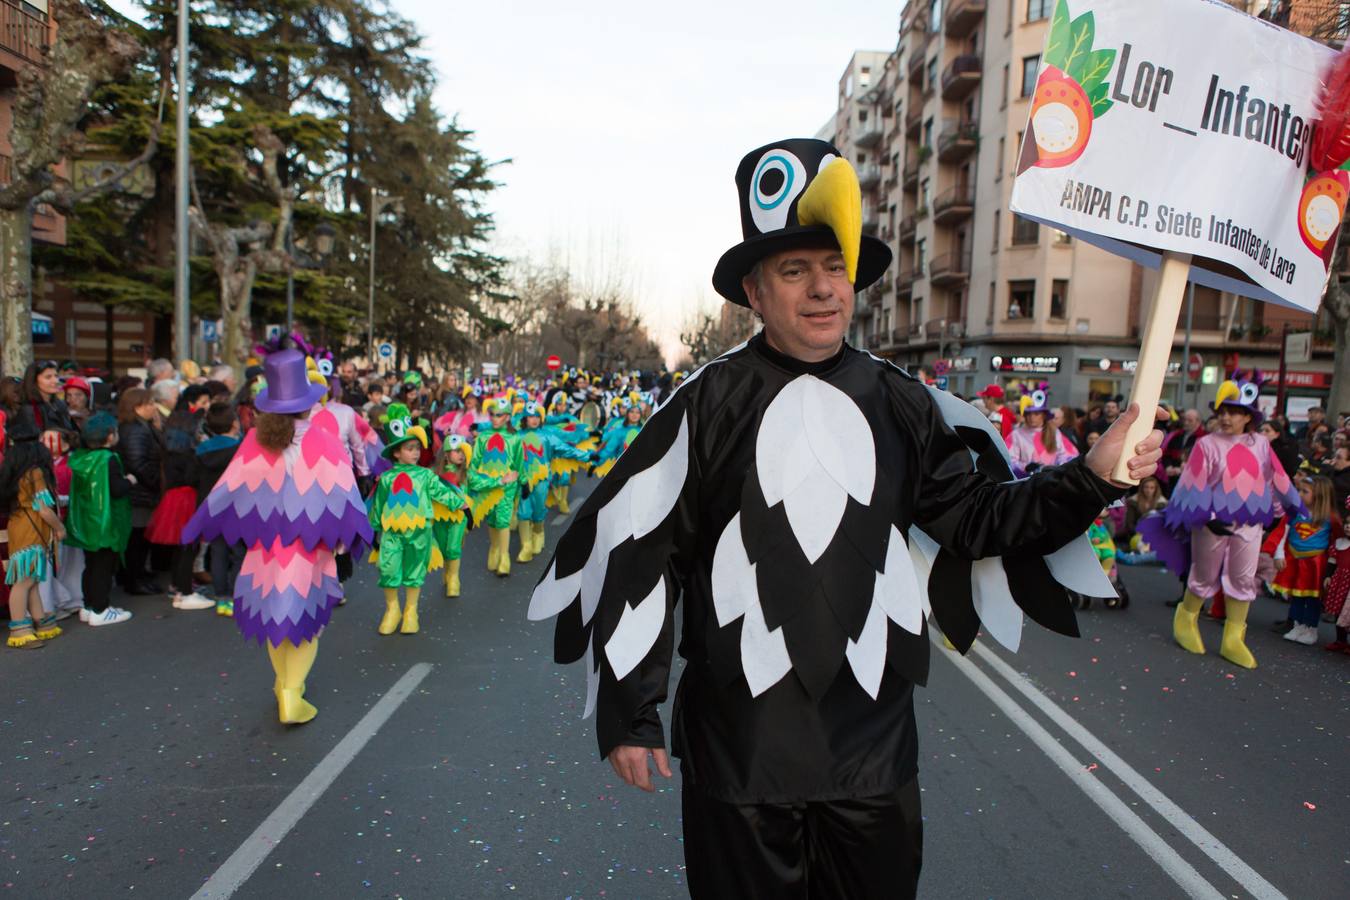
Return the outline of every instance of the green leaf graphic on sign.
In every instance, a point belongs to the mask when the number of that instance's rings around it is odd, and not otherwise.
[[[1109,83],[1101,82],[1087,92],[1089,100],[1092,105],[1092,110],[1094,118],[1100,117],[1112,107],[1112,102],[1109,98]]]
[[[1070,18],[1067,4],[1067,0],[1058,0],[1052,20],[1052,24],[1043,57],[1045,63],[1063,69],[1071,34]]]
[[[1083,76],[1080,80],[1080,86],[1091,96],[1093,88],[1104,83],[1112,68],[1117,52],[1113,49],[1092,51],[1087,57]]]
[[[1083,71],[1092,48],[1095,28],[1093,14],[1089,11],[1072,22],[1070,39],[1063,69],[1068,76],[1081,84]]]

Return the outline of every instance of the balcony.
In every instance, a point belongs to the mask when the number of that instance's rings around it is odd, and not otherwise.
[[[858,179],[860,187],[865,191],[875,188],[881,182],[881,171],[878,165],[869,163],[861,166],[858,170]]]
[[[26,8],[15,0],[0,0],[0,47],[30,62],[41,64],[44,60],[44,51],[48,48],[50,31],[48,20],[43,16]]]
[[[929,279],[934,286],[942,287],[959,285],[965,283],[969,279],[971,258],[970,252],[944,254],[936,257],[929,263]]]
[[[923,110],[921,104],[916,103],[917,109],[912,110],[907,116],[905,120],[905,132],[910,137],[917,138],[920,133],[923,120]]]
[[[912,159],[908,159],[903,171],[902,182],[904,189],[911,192],[917,190],[920,164],[916,153]]]
[[[944,120],[937,142],[938,158],[943,162],[949,163],[958,162],[973,153],[978,148],[979,128],[978,122],[961,119]]]
[[[881,119],[875,119],[859,126],[859,130],[854,139],[855,146],[863,149],[870,148],[880,142],[884,134],[884,127]]]
[[[896,328],[891,331],[891,342],[893,346],[903,345],[907,343],[909,334],[908,328]]]
[[[878,333],[874,333],[867,336],[867,346],[869,350],[874,350],[880,348],[881,337]]]
[[[864,233],[875,236],[879,230],[880,224],[880,219],[878,210],[874,207],[865,207],[863,212],[862,225]]]
[[[971,93],[980,83],[982,66],[980,57],[972,54],[964,54],[955,57],[942,73],[941,80],[942,99],[950,101],[959,101]]]
[[[946,35],[953,38],[963,38],[969,35],[985,14],[987,5],[986,0],[952,0],[951,6],[945,12],[944,30]]]
[[[935,224],[948,225],[967,219],[973,214],[974,200],[974,189],[966,185],[957,185],[941,193],[934,201],[933,215]]]
[[[903,218],[899,227],[898,233],[899,243],[904,244],[910,243],[915,239],[917,227],[915,216],[910,215]]]
[[[912,82],[917,78],[921,81],[923,69],[926,63],[926,53],[928,46],[928,36],[926,32],[915,41],[910,49],[910,55],[907,70],[908,76]]]
[[[917,271],[912,269],[906,269],[898,273],[896,281],[897,289],[897,296],[901,298],[907,298],[911,296],[914,284],[918,277]]]

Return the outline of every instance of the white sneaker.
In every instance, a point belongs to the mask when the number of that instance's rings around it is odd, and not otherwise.
[[[1302,626],[1303,630],[1302,634],[1295,638],[1298,643],[1309,646],[1316,645],[1319,641],[1319,636],[1318,629],[1314,626],[1306,626]]]
[[[175,595],[172,602],[174,608],[185,610],[197,610],[214,609],[216,605],[214,600],[211,600],[195,592],[187,595]]]
[[[88,623],[92,614],[91,611],[84,607],[81,607],[78,611],[79,620],[83,623]]]
[[[81,618],[93,627],[122,623],[132,618],[132,612],[111,606],[102,612],[92,612],[84,611]]]
[[[1295,642],[1299,641],[1302,633],[1303,626],[1300,624],[1295,624],[1288,632],[1283,635],[1283,638],[1288,641]]]

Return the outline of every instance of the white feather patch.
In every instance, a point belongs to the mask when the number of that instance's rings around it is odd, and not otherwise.
[[[932,566],[940,550],[939,545],[923,531],[914,525],[908,530],[908,543],[917,583],[919,587],[922,606],[925,618],[932,613],[928,588]]]
[[[791,662],[786,646],[781,627],[772,631],[768,630],[759,604],[757,600],[747,605],[741,634],[741,658],[743,671],[753,697],[758,696],[781,680],[791,670]]]
[[[803,383],[801,415],[809,443],[823,471],[859,503],[870,506],[875,482],[876,466],[874,437],[865,417],[850,397],[830,384],[810,376],[803,376],[797,380]]]
[[[879,605],[886,615],[899,626],[916,635],[921,634],[926,592],[920,586],[910,549],[897,529],[892,524],[883,571],[877,574],[874,590],[874,606]]]
[[[800,377],[784,387],[766,409],[757,434],[755,462],[761,490],[767,505],[771,507],[782,501],[784,497],[814,473],[816,463],[805,434],[802,407],[803,381]]]
[[[742,538],[740,514],[738,512],[726,526],[718,542],[711,571],[711,584],[715,613],[720,627],[725,627],[744,614],[748,605],[752,603],[758,605],[755,566],[749,562]]]
[[[589,718],[594,711],[598,694],[599,674],[595,666],[595,662],[591,643],[588,642],[584,658],[584,663],[587,681],[586,686],[586,697],[583,718]]]
[[[605,653],[617,681],[621,680],[635,668],[649,652],[659,636],[666,617],[666,593],[663,575],[647,597],[635,608],[625,605],[621,613],[620,621],[605,645]]]
[[[887,616],[878,603],[873,602],[863,629],[857,643],[848,638],[846,649],[846,656],[856,679],[860,685],[873,699],[877,698],[885,664],[887,637],[886,622]]]
[[[596,518],[596,545],[602,549],[605,555],[631,536],[633,522],[631,508],[632,488],[633,482],[631,478],[605,506],[598,511]]]
[[[556,578],[556,559],[550,566],[548,573],[534,589],[527,614],[527,618],[532,621],[537,621],[557,615],[576,599],[581,584],[582,572],[580,571],[561,579]]]
[[[847,505],[848,495],[844,489],[823,474],[819,477],[813,477],[805,481],[784,499],[784,508],[794,535],[809,562],[814,564],[829,546],[837,530]]]
[[[584,625],[589,623],[598,605],[606,576],[609,554],[597,539],[593,545],[591,554],[581,571],[581,585],[580,592],[582,621]]]
[[[1012,652],[1016,652],[1020,644],[1023,621],[1022,611],[1016,604],[1012,596],[1006,573],[1001,558],[994,557],[974,561],[972,565],[972,597],[974,608],[983,625],[997,641]]]
[[[688,470],[688,421],[684,417],[672,444],[659,461],[631,478],[625,489],[631,491],[629,503],[631,510],[630,534],[636,538],[642,538],[661,524],[673,509],[685,482]]]
[[[1071,541],[1054,553],[1044,557],[1052,575],[1061,584],[1072,591],[1092,597],[1116,597],[1116,591],[1099,562],[1088,538],[1084,535]]]

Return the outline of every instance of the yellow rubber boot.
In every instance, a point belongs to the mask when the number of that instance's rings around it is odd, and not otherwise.
[[[498,567],[495,571],[498,576],[505,577],[509,575],[511,567],[511,556],[509,551],[510,539],[510,529],[494,529],[499,544]]]
[[[445,589],[447,598],[452,598],[459,597],[461,592],[460,577],[459,578],[460,562],[459,558],[452,560],[447,560],[444,576]]]
[[[417,634],[420,628],[418,616],[418,603],[420,595],[420,588],[408,587],[406,591],[406,600],[403,611],[400,630],[401,634]]]
[[[570,485],[562,485],[556,488],[557,507],[560,513],[566,515],[570,514],[569,497]]]
[[[532,548],[535,556],[539,556],[543,554],[545,542],[545,522],[542,521],[533,523],[533,533],[532,537],[533,543]]]
[[[278,697],[279,720],[285,724],[302,724],[310,721],[317,715],[317,709],[304,699],[305,681],[317,654],[317,638],[296,645],[286,641],[280,648],[284,657],[282,687]]]
[[[1181,647],[1192,653],[1203,655],[1206,651],[1198,627],[1198,617],[1205,601],[1188,589],[1185,593],[1182,602],[1176,608],[1173,626],[1174,638]]]
[[[500,558],[500,544],[497,537],[498,530],[489,526],[488,531],[489,547],[487,557],[487,568],[489,572],[496,572],[499,566]]]
[[[523,564],[531,561],[534,556],[533,523],[522,519],[519,523],[518,529],[521,546],[516,561]]]
[[[1233,663],[1247,669],[1256,669],[1256,661],[1245,643],[1246,625],[1251,602],[1247,601],[1236,601],[1229,598],[1226,604],[1226,615],[1220,651],[1221,656]]]
[[[398,597],[397,588],[385,588],[384,592],[386,603],[386,610],[378,627],[378,633],[382,635],[391,635],[398,629],[402,618]]]

